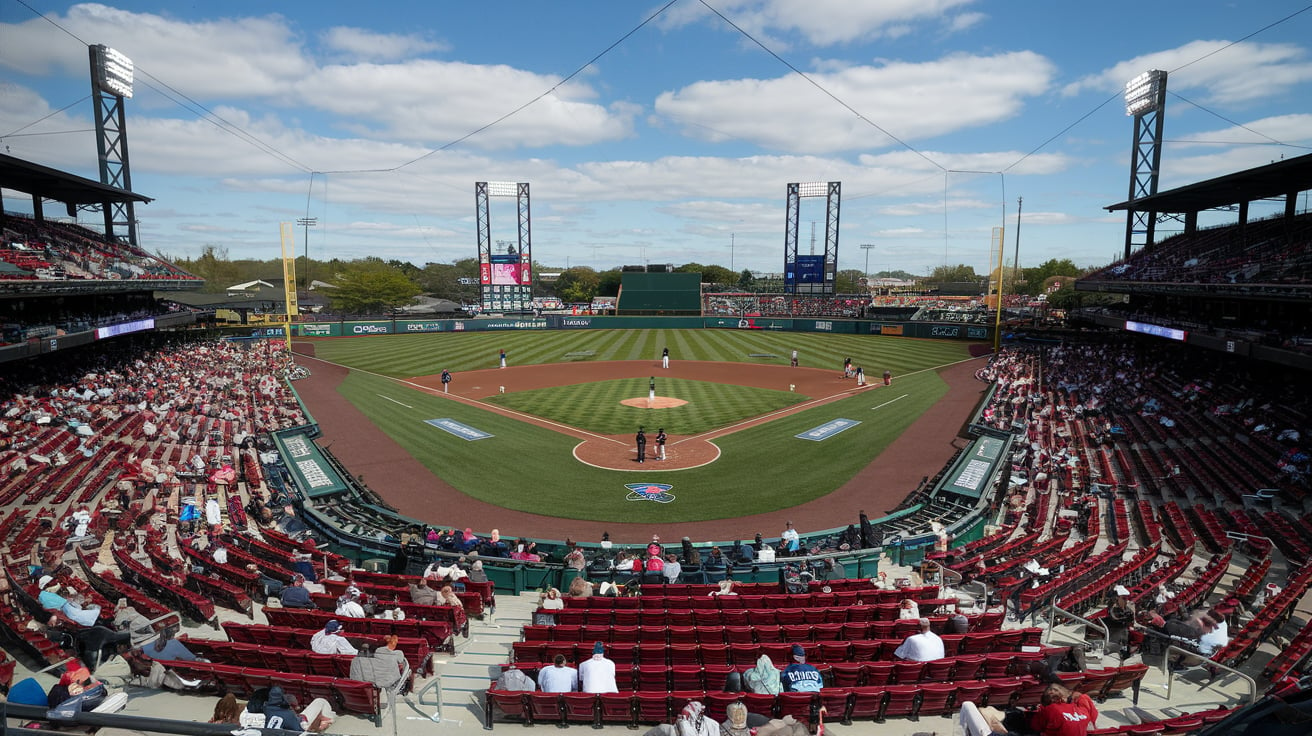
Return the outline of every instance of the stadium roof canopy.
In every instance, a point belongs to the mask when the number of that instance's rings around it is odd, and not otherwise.
[[[1107,206],[1108,211],[1132,210],[1139,212],[1176,213],[1190,213],[1263,199],[1283,197],[1312,188],[1312,153],[1293,158],[1199,182],[1156,194]]]
[[[0,153],[0,187],[22,192],[71,205],[86,205],[107,203],[150,202],[152,198],[7,155]]]

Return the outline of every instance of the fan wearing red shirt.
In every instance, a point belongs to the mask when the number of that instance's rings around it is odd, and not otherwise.
[[[1086,736],[1089,730],[1097,720],[1097,709],[1090,697],[1086,694],[1081,693],[1072,697],[1071,692],[1057,684],[1051,684],[1043,693],[1040,706],[1030,717],[1030,727],[1041,736]]]

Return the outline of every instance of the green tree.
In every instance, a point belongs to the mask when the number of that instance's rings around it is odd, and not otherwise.
[[[224,291],[233,284],[239,282],[239,271],[233,262],[229,260],[227,247],[206,243],[199,258],[176,262],[180,267],[206,280],[203,292],[216,293]]]
[[[599,280],[597,296],[610,297],[618,296],[622,280],[622,273],[619,267],[598,273]]]
[[[863,282],[865,278],[864,272],[856,269],[845,269],[837,272],[835,279],[835,293],[846,294],[863,293],[867,291],[867,287]]]
[[[568,268],[562,272],[556,283],[556,292],[562,300],[568,303],[584,303],[589,302],[597,295],[600,284],[600,277],[594,269],[584,266]]]
[[[346,314],[358,314],[377,313],[408,305],[423,290],[398,268],[371,257],[347,264],[332,277],[331,282],[336,288],[326,292],[333,309]]]
[[[737,282],[739,275],[725,267],[717,265],[708,265],[703,268],[701,281],[705,284],[716,284],[731,287]]]
[[[744,269],[739,276],[737,283],[737,285],[741,290],[749,291],[753,289],[755,285],[756,279],[749,269]]]
[[[980,277],[976,274],[972,266],[964,264],[958,264],[954,266],[937,266],[925,280],[928,283],[953,283],[978,281]]]
[[[1024,276],[1025,292],[1031,295],[1037,295],[1043,292],[1043,288],[1050,278],[1055,276],[1078,277],[1083,275],[1085,271],[1077,266],[1069,259],[1050,259],[1036,267],[1023,269]]]

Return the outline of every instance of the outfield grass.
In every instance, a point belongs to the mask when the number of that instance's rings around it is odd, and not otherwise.
[[[690,402],[681,406],[657,409],[622,405],[621,400],[646,397],[649,387],[647,378],[630,378],[546,388],[494,396],[484,401],[595,433],[609,435],[634,433],[641,424],[651,431],[663,427],[668,434],[692,435],[781,409],[810,398],[799,393],[699,381],[662,377],[657,391],[660,396],[681,399]]]
[[[837,372],[848,355],[873,378],[888,367],[899,377],[892,387],[875,389],[719,438],[722,457],[708,466],[671,472],[623,472],[585,466],[572,458],[573,438],[472,405],[436,396],[378,375],[352,370],[339,391],[416,459],[455,488],[494,505],[567,518],[657,523],[730,518],[788,508],[826,495],[851,479],[948,390],[932,368],[968,358],[968,344],[885,337],[703,330],[640,330],[489,334],[388,336],[317,341],[319,357],[398,376],[427,375],[447,367],[454,371],[494,367],[498,348],[505,347],[513,364],[556,362],[572,351],[595,350],[594,359],[659,359],[661,347],[669,344],[673,358],[750,362],[748,352],[771,352],[782,357],[762,362],[786,365],[788,353],[795,345],[805,367],[822,360]],[[626,501],[625,482],[670,482],[676,500],[669,504]],[[432,418],[451,418],[496,436],[468,442],[423,423]],[[803,441],[793,436],[838,418],[857,420],[862,423],[822,442]]]
[[[787,365],[791,351],[797,348],[802,366],[832,368],[837,373],[848,356],[872,379],[889,369],[897,376],[928,366],[944,364],[967,358],[969,343],[883,336],[703,329],[644,329],[622,330],[519,331],[472,333],[425,333],[314,340],[317,357],[393,377],[431,376],[445,369],[457,372],[497,367],[499,350],[506,349],[510,365],[584,361],[643,360],[659,361],[662,348],[669,347],[672,360],[701,360]],[[591,357],[566,358],[568,354],[592,351]],[[750,358],[751,354],[773,354],[776,358]]]

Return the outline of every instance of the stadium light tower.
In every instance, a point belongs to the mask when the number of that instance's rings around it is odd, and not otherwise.
[[[305,272],[305,286],[307,293],[311,288],[309,251],[308,228],[317,226],[317,217],[304,217],[297,219],[296,224],[303,227],[304,231]]]
[[[865,268],[864,273],[866,280],[867,289],[869,290],[869,261],[870,251],[877,246],[874,244],[860,244],[859,246],[865,253]]]
[[[131,181],[124,104],[133,94],[134,65],[130,59],[118,51],[103,45],[89,45],[89,56],[100,178],[101,183],[131,192]],[[102,208],[106,238],[113,239],[123,237],[134,246],[138,245],[137,230],[133,201],[118,203],[104,202]]]
[[[1167,81],[1167,71],[1150,70],[1136,77],[1125,85],[1126,114],[1134,118],[1134,134],[1131,152],[1131,176],[1128,198],[1131,204],[1127,211],[1124,257],[1128,258],[1136,245],[1140,247],[1153,243],[1156,212],[1136,210],[1134,201],[1157,193],[1159,179]]]

